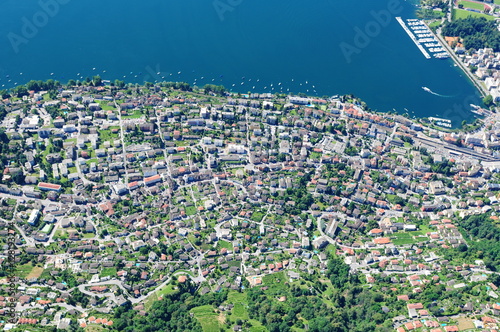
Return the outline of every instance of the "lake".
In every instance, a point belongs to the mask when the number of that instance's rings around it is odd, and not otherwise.
[[[38,1],[3,0],[0,24],[0,89],[27,82],[32,79],[55,79],[65,82],[99,74],[104,79],[118,79],[134,83],[161,81],[183,81],[200,86],[207,84],[221,84],[230,90],[240,92],[265,92],[304,93],[317,96],[352,94],[366,102],[371,109],[382,111],[395,111],[419,117],[436,116],[451,119],[456,127],[464,120],[470,121],[474,119],[470,104],[481,104],[480,97],[473,85],[451,60],[426,59],[394,18],[414,18],[416,6],[414,2],[394,0],[289,0],[285,1],[259,0],[155,0],[126,2],[117,0],[97,1],[56,0]],[[428,87],[433,94],[421,88]]]

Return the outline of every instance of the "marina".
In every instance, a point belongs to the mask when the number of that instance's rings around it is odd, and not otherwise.
[[[405,21],[400,17],[396,17],[397,20],[426,58],[429,59],[433,57],[437,59],[445,59],[449,57],[449,55],[429,29],[422,20],[414,19],[409,19]]]
[[[443,127],[450,128],[452,127],[451,120],[447,119],[440,118],[434,117],[427,117],[429,118],[427,119],[436,125]]]
[[[406,25],[404,21],[400,18],[402,17],[396,17],[396,19],[407,33],[412,40],[422,53],[426,59],[430,59],[431,57],[423,47],[419,41],[418,41],[414,35]]]

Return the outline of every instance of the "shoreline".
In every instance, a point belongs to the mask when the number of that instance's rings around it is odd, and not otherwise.
[[[432,116],[416,116],[412,117],[407,113],[402,113],[396,112],[396,115],[402,117],[415,124],[421,125],[427,128],[449,133],[454,132],[459,132],[468,133],[464,131],[462,126],[450,127],[445,127],[434,124],[430,121],[427,124],[425,120],[430,120]],[[302,93],[293,93],[256,91],[248,93],[229,90],[224,86],[223,86],[228,97],[244,98],[252,99],[254,95],[270,94],[274,96],[284,95],[285,96],[298,96]],[[192,85],[188,83],[180,81],[163,81],[153,83],[151,82],[137,83],[129,82],[124,84],[130,88],[133,86],[145,87],[147,83],[155,85],[168,84],[186,83],[190,88],[189,92],[194,93],[202,93],[204,86]],[[384,117],[393,118],[393,115],[391,111],[381,111],[372,109],[364,100],[351,94],[335,94],[327,97],[329,98],[334,98],[334,96],[338,96],[347,97],[351,96],[363,103],[367,106],[362,111],[374,114],[378,114]],[[102,79],[102,84],[98,86],[94,86],[94,88],[100,87],[107,88],[111,87],[115,84],[110,80],[106,80]],[[483,118],[477,118],[469,124],[473,124],[475,120],[479,120],[485,123],[497,113],[493,113]],[[75,87],[62,82],[56,81],[60,84],[59,89],[71,89]],[[0,98],[0,105],[2,105],[5,100],[13,101],[15,102],[21,98],[12,96],[4,100]],[[308,94],[304,92],[305,98],[312,99],[322,99],[323,97]],[[18,85],[18,86],[22,85],[26,86],[27,83]]]
[[[430,28],[428,24],[423,19],[422,21],[429,30],[431,34],[433,34],[446,50],[454,62],[462,71],[472,83],[476,88],[479,92],[482,98],[486,97],[488,95],[488,91],[485,91],[485,89],[477,79],[457,56],[454,51],[450,48],[448,44],[442,37],[440,33],[434,33]]]

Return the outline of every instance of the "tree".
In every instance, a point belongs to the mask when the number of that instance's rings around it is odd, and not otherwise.
[[[5,90],[0,90],[0,96],[2,99],[6,99],[10,97],[10,94]]]
[[[102,84],[102,80],[100,76],[98,75],[97,75],[92,78],[92,85],[95,86],[100,86]]]
[[[492,107],[490,106],[494,105],[493,98],[491,95],[487,95],[487,96],[483,98],[483,103],[488,107]]]
[[[461,38],[466,49],[492,48],[496,52],[500,51],[500,31],[498,31],[495,21],[489,21],[482,17],[474,17],[470,16],[464,19],[458,19],[451,22],[447,22],[442,31],[444,36],[457,36]]]
[[[32,90],[36,92],[40,91],[41,89],[39,82],[32,80],[26,84],[26,86],[28,90]]]
[[[25,96],[29,95],[28,90],[25,85],[19,85],[12,90],[14,95],[15,95],[19,98],[23,98],[21,97]]]
[[[493,274],[489,275],[489,277],[490,280],[495,286],[500,287],[500,275],[498,274]]]

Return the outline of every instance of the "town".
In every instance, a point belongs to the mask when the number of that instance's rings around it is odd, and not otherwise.
[[[459,257],[477,238],[464,234],[462,220],[479,216],[498,224],[500,180],[500,123],[494,110],[484,112],[483,126],[472,132],[442,130],[403,116],[370,112],[353,96],[314,97],[273,94],[235,94],[211,87],[193,88],[185,84],[167,83],[136,85],[94,80],[45,90],[43,83],[31,81],[24,91],[0,101],[0,156],[2,163],[0,193],[2,237],[8,236],[7,224],[14,223],[17,267],[16,323],[1,323],[4,330],[32,330],[67,329],[74,325],[101,331],[115,328],[113,311],[128,304],[140,316],[146,316],[154,303],[189,283],[201,294],[229,292],[229,296],[250,288],[267,288],[283,282],[311,289],[317,286],[310,276],[327,279],[329,257],[340,257],[365,287],[380,291],[385,297],[380,313],[392,331],[422,331],[497,330],[500,317],[498,282],[490,257]],[[246,312],[243,305],[229,300],[208,314],[214,322],[207,322],[195,309],[192,313],[208,332],[207,324],[236,331],[245,329],[266,330],[256,318],[243,327],[236,308]],[[419,300],[432,286],[452,295],[426,302]],[[0,293],[0,307],[6,309],[9,298]],[[279,296],[276,301],[286,303],[287,296]],[[333,287],[329,280],[324,280],[324,287]],[[6,245],[0,263],[7,258]]]

